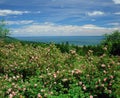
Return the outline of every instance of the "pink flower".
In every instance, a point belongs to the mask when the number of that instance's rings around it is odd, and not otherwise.
[[[103,68],[107,66],[104,64],[102,64],[101,67],[103,67]]]
[[[109,86],[112,86],[112,83],[109,83]]]
[[[43,89],[41,89],[41,92],[45,92],[45,90]]]
[[[110,90],[107,91],[111,94],[113,92]]]
[[[81,80],[78,84],[81,85],[82,85],[82,84]]]
[[[110,68],[110,65],[108,65],[108,68]]]
[[[102,49],[106,51],[107,49],[107,47],[105,47]]]
[[[82,70],[76,69],[74,71],[75,74],[81,74],[83,72],[81,71]]]
[[[67,80],[69,79],[65,78],[61,80],[64,82],[69,81]]]
[[[101,84],[102,87],[104,87],[104,84]]]
[[[23,90],[24,91],[27,89],[24,87]]]
[[[115,77],[111,75],[110,78],[113,79]]]
[[[115,62],[114,61],[111,62],[114,66]]]
[[[9,98],[13,98],[13,95],[11,94],[9,94]]]
[[[74,50],[70,50],[71,55],[72,54],[75,54],[77,52]]]
[[[85,87],[84,85],[83,90],[86,90],[86,86]]]
[[[90,94],[90,98],[93,98],[92,94],[91,96]]]
[[[107,78],[104,78],[104,82],[108,81],[107,80]]]
[[[38,98],[42,98],[42,97],[39,92],[37,96]]]
[[[107,73],[104,69],[103,73],[106,74]]]
[[[12,95],[15,96],[16,96],[16,92],[12,91]]]
[[[9,87],[8,92],[11,92],[13,90],[10,88]]]
[[[55,79],[57,77],[56,73],[54,73],[53,76]]]

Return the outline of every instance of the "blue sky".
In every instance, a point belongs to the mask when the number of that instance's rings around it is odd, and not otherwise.
[[[120,0],[0,0],[0,19],[5,19],[11,31],[11,36],[85,36],[102,35],[106,33],[110,33],[115,30],[120,30]]]

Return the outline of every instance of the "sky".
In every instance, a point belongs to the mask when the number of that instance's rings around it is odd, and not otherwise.
[[[116,30],[120,30],[120,0],[0,0],[0,20],[3,19],[7,22],[7,26],[10,30],[11,34],[11,36],[100,36],[104,34],[109,33],[108,34]]]

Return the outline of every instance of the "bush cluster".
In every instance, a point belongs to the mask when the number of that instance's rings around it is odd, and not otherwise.
[[[45,45],[37,45],[25,43],[24,44],[20,42],[13,43],[13,42],[9,43],[5,43],[5,42],[1,40],[0,43],[0,94],[1,98],[63,98],[104,98],[102,97],[109,98],[119,98],[120,96],[120,60],[119,56],[113,56],[109,57],[106,52],[105,52],[99,56],[97,56],[93,55],[94,51],[90,50],[88,50],[86,54],[83,56],[79,55],[74,48],[68,51],[69,52],[62,53],[59,48],[55,47],[57,46],[53,44]],[[107,51],[107,47],[103,47],[102,51]]]

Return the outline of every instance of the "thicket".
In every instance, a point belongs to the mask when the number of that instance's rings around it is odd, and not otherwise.
[[[0,97],[3,98],[58,98],[94,98],[119,98],[120,96],[120,60],[119,56],[109,56],[107,53],[107,49],[108,48],[104,47],[101,49],[105,52],[99,56],[96,56],[92,53],[95,52],[89,49],[86,54],[82,56],[76,52],[76,50],[72,47],[71,49],[66,52],[62,53],[60,49],[54,44],[41,44],[33,43],[19,42],[21,41],[7,43],[1,39],[0,44]]]

